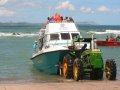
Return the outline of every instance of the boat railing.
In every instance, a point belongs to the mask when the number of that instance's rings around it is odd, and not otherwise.
[[[56,18],[55,19],[52,15],[52,17],[48,17],[47,20],[47,24],[50,23],[63,23],[61,22],[65,23],[63,22],[71,23],[75,22],[74,21],[72,17],[64,17],[59,15],[59,19],[58,17]]]

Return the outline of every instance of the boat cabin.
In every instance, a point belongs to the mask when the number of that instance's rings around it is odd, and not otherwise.
[[[43,48],[47,48],[51,46],[57,46],[55,45],[60,46],[67,46],[72,45],[73,42],[72,41],[73,39],[78,38],[82,38],[81,34],[78,30],[76,26],[73,22],[67,23],[69,22],[64,22],[60,23],[50,23],[46,25],[46,30],[45,28],[43,33],[43,30],[41,30],[43,34],[43,38],[39,38],[44,40],[42,40],[43,46],[42,44]],[[81,48],[85,43],[86,42],[81,42]],[[89,44],[88,47],[89,49],[90,45],[90,44],[88,43],[86,44]]]

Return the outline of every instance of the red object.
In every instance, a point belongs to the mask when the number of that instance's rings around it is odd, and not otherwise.
[[[101,40],[99,40],[96,42],[98,46],[120,46],[120,42],[116,42],[115,40],[111,41],[112,40],[107,41]]]
[[[116,42],[116,39],[115,38],[111,38],[107,41],[112,42]]]
[[[59,14],[55,14],[55,21],[57,22],[61,22],[61,15]]]

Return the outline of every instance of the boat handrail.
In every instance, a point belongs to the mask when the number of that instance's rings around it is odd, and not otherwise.
[[[71,21],[66,21],[64,20],[60,22],[48,22],[51,23],[75,23]]]

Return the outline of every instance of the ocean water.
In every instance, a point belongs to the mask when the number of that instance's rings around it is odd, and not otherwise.
[[[35,25],[35,24],[33,25],[0,25],[0,83],[19,83],[38,82],[54,82],[59,81],[59,78],[61,77],[54,75],[48,75],[42,72],[41,72],[34,67],[32,61],[30,60],[32,53],[34,53],[32,46],[35,40],[37,40],[39,29],[43,26],[39,25]],[[108,59],[106,58],[111,58],[115,59],[117,66],[117,80],[120,80],[120,47],[98,47],[102,50],[103,54],[102,55],[104,60]],[[80,30],[82,35],[85,37],[91,37],[91,34],[86,32],[92,31],[97,32],[102,32],[106,30],[107,29],[116,30],[120,30],[120,26],[103,26],[105,25],[99,26],[88,26],[78,25],[78,29]],[[95,35],[96,38],[104,38],[107,36],[105,35]]]

